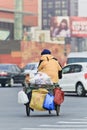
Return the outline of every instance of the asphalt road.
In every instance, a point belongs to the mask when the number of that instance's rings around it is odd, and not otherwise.
[[[23,105],[18,104],[18,96],[17,98],[18,92],[23,88],[21,87],[14,87],[12,88],[0,88],[0,130],[45,130],[43,129],[48,130],[83,130],[81,129],[87,130],[87,97],[80,97],[74,96],[68,95],[70,96],[65,96],[65,98],[64,102],[61,106],[60,112],[60,116],[56,116],[56,112],[54,111],[53,110],[51,115],[48,114],[48,111],[40,112],[42,111],[35,111],[30,113],[30,117],[27,117],[26,114],[25,110],[25,106]]]

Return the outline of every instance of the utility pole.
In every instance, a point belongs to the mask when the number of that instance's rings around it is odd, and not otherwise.
[[[22,40],[23,32],[23,14],[20,12],[23,12],[23,0],[15,0],[15,12],[14,16],[15,14],[14,28],[14,40]]]

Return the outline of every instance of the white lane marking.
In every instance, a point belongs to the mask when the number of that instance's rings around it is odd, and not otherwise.
[[[87,120],[86,118],[81,118],[83,119],[72,119],[70,120],[74,120],[77,121],[75,120],[81,121],[85,120],[86,122]]]
[[[81,119],[72,119],[68,121],[63,121],[55,122],[60,124],[56,125],[51,125],[47,124],[49,125],[45,124],[39,126],[42,128],[21,128],[21,130],[42,130],[40,129],[45,130],[43,129],[48,130],[58,130],[59,127],[61,130],[71,130],[69,129],[74,130],[78,130],[76,129],[82,130],[82,128],[85,130],[87,130],[87,124],[86,120],[87,122],[87,117],[85,117]],[[75,122],[74,123],[74,121],[75,121]],[[86,122],[83,122],[84,121]],[[67,126],[67,124],[68,124],[68,125]]]
[[[21,130],[44,130],[44,128],[21,128]],[[59,129],[49,128],[45,128],[45,130],[57,130]],[[62,130],[63,130],[63,129],[62,128]],[[65,130],[65,129],[64,128],[64,130]]]
[[[20,130],[58,130],[58,127],[57,129],[53,128],[54,129],[50,128],[23,128]],[[59,130],[82,130],[82,127],[81,129],[79,128],[59,128]],[[87,130],[87,128],[84,128],[84,130]]]
[[[78,122],[66,121],[68,122],[64,121],[60,121],[56,123],[63,124],[61,123],[66,124],[87,124],[87,122]]]
[[[70,125],[65,125],[61,124],[63,125],[40,125],[40,127],[44,127],[49,128],[47,127],[54,128],[86,128],[87,130],[87,125],[83,125],[85,124],[81,125],[80,124],[78,125],[75,124],[75,125],[68,124]]]

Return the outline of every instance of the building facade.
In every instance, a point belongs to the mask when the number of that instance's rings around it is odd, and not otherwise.
[[[44,30],[48,30],[50,27],[50,18],[53,16],[78,16],[78,0],[42,0],[42,29]]]
[[[49,30],[50,28],[50,18],[54,16],[77,16],[78,14],[78,0],[25,0],[27,1],[23,0],[0,0],[0,33],[1,37],[0,41],[1,40],[11,39],[16,40],[14,39],[19,40],[14,37],[19,35],[19,33],[16,32],[20,32],[20,34],[21,36],[23,35],[23,31],[29,30],[31,26],[32,27],[37,27],[42,30]],[[26,32],[24,32],[25,34],[26,36]],[[21,12],[21,13],[18,12],[22,11]],[[22,29],[26,28],[25,29],[25,30]],[[20,39],[21,41],[22,37]]]

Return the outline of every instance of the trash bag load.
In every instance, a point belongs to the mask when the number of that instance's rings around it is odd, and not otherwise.
[[[47,74],[40,72],[38,72],[34,77],[30,79],[30,83],[33,84],[46,84],[53,85],[53,83],[51,79]]]
[[[29,102],[29,100],[26,93],[22,90],[18,92],[18,103],[21,104],[25,104]]]
[[[55,109],[54,96],[50,93],[48,93],[45,98],[43,105],[43,108],[49,110],[55,110]]]
[[[43,103],[47,93],[49,92],[45,89],[40,88],[37,90],[32,90],[32,96],[29,107],[36,110],[44,111],[45,109],[43,107]]]

